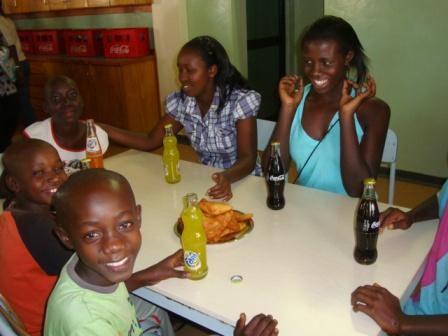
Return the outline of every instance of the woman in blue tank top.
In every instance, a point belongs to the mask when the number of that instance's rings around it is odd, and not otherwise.
[[[287,168],[291,158],[295,163],[299,174],[298,183],[302,185],[356,197],[362,194],[363,180],[368,177],[376,177],[379,169],[390,116],[390,109],[386,103],[375,97],[376,86],[372,77],[367,74],[366,57],[361,44],[351,25],[341,18],[326,15],[312,24],[304,33],[301,43],[303,58],[303,71],[310,83],[304,87],[303,79],[295,75],[282,77],[279,84],[279,93],[282,104],[277,124],[272,136],[273,140],[280,141],[282,156]],[[265,151],[263,163],[267,165],[269,151]],[[349,78],[349,73],[353,76],[353,80]]]

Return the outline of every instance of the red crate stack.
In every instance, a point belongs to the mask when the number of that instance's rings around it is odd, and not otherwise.
[[[63,30],[41,30],[39,31],[33,31],[34,50],[36,54],[45,55],[53,55],[64,54]]]
[[[18,31],[18,35],[20,40],[22,49],[25,54],[34,54],[34,47],[33,36],[32,31]]]
[[[66,30],[64,33],[64,37],[66,53],[69,56],[78,56],[85,57],[102,56],[104,55],[103,42],[103,29],[83,29],[81,30]]]
[[[105,30],[103,35],[104,53],[105,57],[116,58],[123,58],[144,56],[149,54],[150,46],[148,28],[125,28],[121,29],[109,29]]]

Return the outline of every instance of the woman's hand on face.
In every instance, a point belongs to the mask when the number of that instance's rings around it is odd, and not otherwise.
[[[366,82],[361,85],[349,80],[344,80],[341,98],[339,105],[339,110],[341,114],[353,114],[358,108],[364,100],[375,96],[376,92],[376,84],[372,76],[368,75]],[[355,97],[352,97],[350,94],[353,87],[355,89],[356,93]]]
[[[279,92],[280,99],[283,105],[294,107],[298,105],[302,98],[304,89],[302,77],[295,75],[290,76],[285,76],[280,80],[278,88]]]
[[[231,199],[233,195],[231,189],[231,183],[223,173],[215,173],[212,175],[212,179],[216,184],[207,191],[207,195],[210,197],[214,199],[222,199],[223,201],[227,201]]]

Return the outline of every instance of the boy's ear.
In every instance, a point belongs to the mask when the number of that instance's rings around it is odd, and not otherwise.
[[[9,174],[5,174],[4,177],[4,181],[7,188],[15,194],[17,194],[20,190],[20,184],[18,180],[13,176],[12,176]]]
[[[74,250],[74,246],[71,241],[68,235],[65,230],[61,227],[60,226],[56,226],[54,229],[55,234],[56,234],[65,247],[66,247],[71,250]]]

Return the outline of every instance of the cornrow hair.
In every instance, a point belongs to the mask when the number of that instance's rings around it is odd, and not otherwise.
[[[198,52],[208,68],[213,65],[217,65],[217,73],[215,77],[215,84],[219,91],[220,95],[220,99],[217,111],[219,113],[225,105],[231,94],[234,89],[250,89],[248,82],[235,67],[230,61],[227,53],[222,45],[217,40],[210,36],[199,36],[191,40],[184,45],[181,50],[186,50],[186,49]]]

